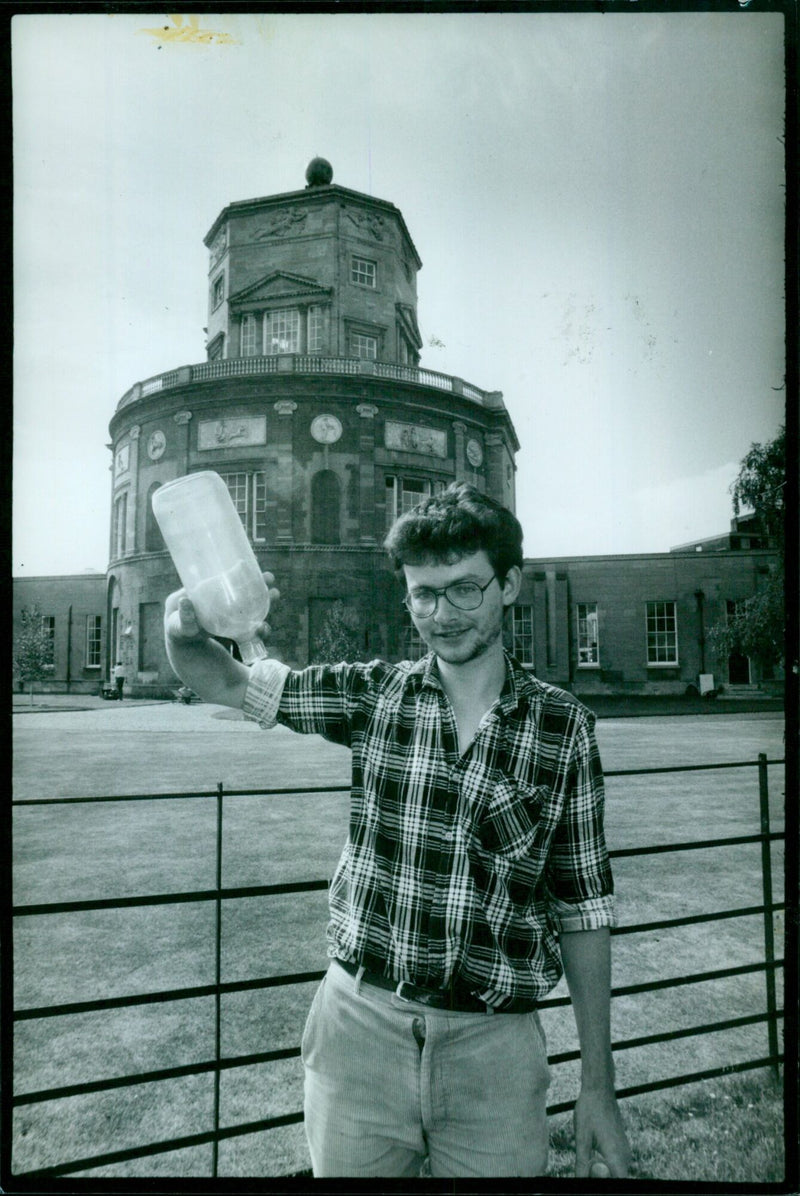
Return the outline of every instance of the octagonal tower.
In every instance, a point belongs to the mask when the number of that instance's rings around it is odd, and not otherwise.
[[[270,614],[274,653],[294,665],[306,664],[321,646],[331,644],[331,620],[351,638],[347,650],[396,660],[417,650],[398,584],[380,547],[387,528],[399,512],[455,479],[466,479],[514,510],[514,458],[519,445],[501,395],[419,367],[421,338],[417,322],[416,274],[422,265],[400,211],[393,204],[333,184],[330,163],[314,158],[303,190],[230,204],[218,215],[204,241],[209,251],[207,361],[177,368],[136,384],[121,398],[111,422],[113,491],[108,589],[109,664],[123,658],[134,693],[158,693],[175,682],[163,648],[161,625],[164,598],[179,582],[153,517],[150,501],[155,488],[185,473],[212,468],[225,479],[260,562],[275,573],[283,597]]]

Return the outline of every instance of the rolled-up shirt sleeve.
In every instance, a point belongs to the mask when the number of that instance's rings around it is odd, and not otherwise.
[[[275,726],[278,720],[278,712],[286,679],[291,671],[285,664],[271,659],[261,659],[252,666],[242,708],[246,719],[257,722],[263,729],[269,729]]]
[[[584,715],[579,720],[575,734],[562,816],[554,835],[547,868],[548,912],[550,923],[560,932],[598,929],[617,925],[613,880],[604,831],[604,787],[602,769],[594,732],[594,716]]]
[[[333,742],[350,746],[354,716],[373,670],[381,668],[381,662],[310,666],[301,670],[293,670],[281,663],[267,659],[259,661],[253,666],[242,707],[245,717],[268,729],[279,723],[303,734],[318,734]]]

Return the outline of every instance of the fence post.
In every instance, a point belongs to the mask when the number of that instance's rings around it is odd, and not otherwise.
[[[762,870],[762,887],[763,893],[765,961],[768,967],[765,973],[768,1021],[768,1031],[769,1053],[774,1059],[778,1054],[777,1004],[776,999],[774,933],[772,904],[773,895],[771,861],[770,826],[767,758],[766,753],[759,753],[758,764]],[[778,1074],[778,1063],[774,1062],[772,1066],[776,1078]]]
[[[215,1061],[213,1109],[214,1135],[212,1146],[212,1176],[215,1180],[218,1176],[219,1116],[220,1112],[221,1044],[221,940],[222,904],[221,900],[222,880],[222,833],[223,783],[218,781],[216,804],[216,887],[215,920],[215,1038],[214,1057]]]

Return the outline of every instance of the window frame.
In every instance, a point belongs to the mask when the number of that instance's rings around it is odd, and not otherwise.
[[[250,312],[242,314],[240,325],[240,345],[239,349],[241,357],[254,357],[259,355],[258,335],[259,323],[255,314]]]
[[[576,603],[576,626],[577,668],[582,669],[597,669],[601,667],[600,660],[599,612],[597,602],[588,602],[584,603]],[[582,631],[582,623],[587,625],[590,618],[589,607],[593,610],[595,638],[593,642],[588,639],[588,629]],[[582,659],[582,654],[594,650],[595,659]],[[581,611],[588,612],[582,616]]]
[[[645,611],[646,651],[647,667],[655,669],[673,669],[679,667],[679,651],[677,605],[677,600],[654,600],[646,602]],[[667,659],[652,659],[651,649],[655,649],[656,656],[660,651],[669,651],[672,647],[674,655]],[[658,627],[658,619],[664,620],[664,627]],[[656,620],[656,625],[651,630],[651,619]],[[667,608],[672,608],[668,613]]]
[[[351,331],[349,335],[349,356],[360,360],[377,361],[378,351],[378,338],[370,334],[355,331]],[[371,352],[362,352],[366,348],[371,349]]]
[[[211,281],[211,298],[212,310],[216,310],[223,304],[225,297],[225,277],[224,270]]]
[[[377,272],[378,264],[376,260],[366,258],[359,255],[352,255],[350,266],[350,281],[352,285],[373,290],[377,290]]]
[[[512,644],[512,654],[522,666],[531,668],[535,667],[534,642],[534,629],[533,604],[527,603],[522,603],[512,606],[511,638]],[[527,653],[524,646],[527,640]],[[520,630],[519,624],[523,625]]]
[[[307,309],[305,314],[306,336],[305,352],[310,353],[321,353],[324,349],[324,315],[322,306],[318,304],[311,304]]]
[[[56,615],[42,615],[41,616],[41,624],[42,630],[46,632],[48,637],[49,645],[48,659],[44,663],[44,669],[48,672],[53,672],[55,668],[55,643]]]
[[[266,480],[267,470],[230,469],[232,470],[216,470],[227,488],[249,540],[254,544],[266,543],[268,538],[266,533],[269,525],[268,496]]]
[[[100,669],[102,665],[102,615],[88,614],[85,616],[84,665],[85,669]]]
[[[386,530],[388,530],[400,515],[404,514],[424,498],[441,493],[445,488],[447,483],[442,479],[421,477],[417,474],[387,474],[385,475],[386,505]],[[405,483],[419,483],[421,490],[405,489]],[[404,494],[417,496],[414,500],[404,504],[403,499]]]
[[[122,558],[127,553],[127,519],[128,491],[127,489],[115,495],[113,507],[113,557],[117,559]]]
[[[430,650],[418,631],[409,613],[406,611],[406,620],[403,625],[402,640],[402,659],[415,662],[427,655]]]
[[[264,356],[278,356],[286,354],[297,354],[301,352],[301,311],[299,307],[272,308],[264,311],[262,321],[262,344]],[[271,324],[278,317],[291,317],[292,329],[290,335],[286,338],[290,347],[285,347],[281,340],[277,340],[278,348],[271,348],[276,339],[270,328]]]

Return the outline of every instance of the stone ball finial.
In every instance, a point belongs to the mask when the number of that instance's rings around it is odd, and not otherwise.
[[[311,187],[326,185],[331,183],[333,176],[333,169],[330,163],[326,159],[319,157],[315,157],[310,161],[305,174],[307,185]]]

